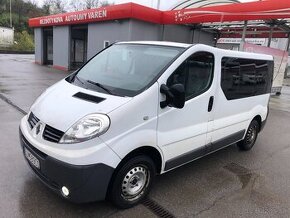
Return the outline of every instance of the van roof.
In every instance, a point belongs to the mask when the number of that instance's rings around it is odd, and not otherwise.
[[[173,42],[165,41],[128,41],[126,42],[119,42],[116,44],[139,44],[154,45],[169,46],[176,47],[187,48],[193,45],[194,44],[189,44]]]
[[[264,54],[258,53],[254,53],[239,51],[237,51],[222,49],[207,45],[203,44],[190,44],[173,42],[165,41],[126,41],[122,42],[117,42],[117,44],[138,44],[167,46],[177,47],[184,48],[188,48],[191,46],[198,46],[205,48],[209,48],[213,50],[211,51],[218,51],[221,56],[228,57],[233,57],[249,59],[269,60],[273,60],[273,56],[271,55]]]

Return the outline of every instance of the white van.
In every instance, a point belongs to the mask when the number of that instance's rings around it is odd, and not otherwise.
[[[136,205],[148,194],[156,175],[164,173],[237,142],[240,149],[247,150],[252,148],[259,132],[263,127],[267,118],[273,71],[273,56],[224,50],[200,44],[195,45],[166,42],[119,42],[100,52],[76,72],[46,90],[33,105],[28,115],[23,118],[20,125],[20,137],[25,158],[32,169],[45,184],[68,200],[78,203],[109,199],[118,207],[127,208]],[[251,79],[244,79],[251,74]]]

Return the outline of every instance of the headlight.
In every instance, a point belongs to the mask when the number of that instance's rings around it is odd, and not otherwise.
[[[93,138],[105,133],[108,129],[110,125],[110,120],[108,116],[101,114],[91,114],[86,116],[77,122],[65,133],[60,141],[60,143],[76,143],[85,141]]]

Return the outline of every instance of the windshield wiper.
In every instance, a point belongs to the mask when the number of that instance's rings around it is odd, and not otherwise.
[[[77,75],[77,73],[74,77],[74,81],[75,80],[77,79],[81,84],[85,84],[84,83]]]
[[[87,80],[87,82],[98,87],[99,87],[108,93],[109,94],[114,95],[116,94],[114,94],[108,89],[101,84],[90,80]]]

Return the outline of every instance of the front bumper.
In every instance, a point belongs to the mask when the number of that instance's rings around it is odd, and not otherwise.
[[[112,167],[106,165],[101,163],[92,165],[85,165],[87,166],[79,165],[74,165],[63,162],[51,157],[40,151],[28,142],[20,130],[20,141],[23,151],[25,147],[39,160],[40,164],[40,170],[34,166],[25,158],[27,162],[31,168],[44,184],[61,196],[71,201],[77,203],[81,203],[97,201],[105,199],[109,183],[114,170]],[[70,194],[66,197],[62,194],[61,189],[64,186],[69,189]]]

